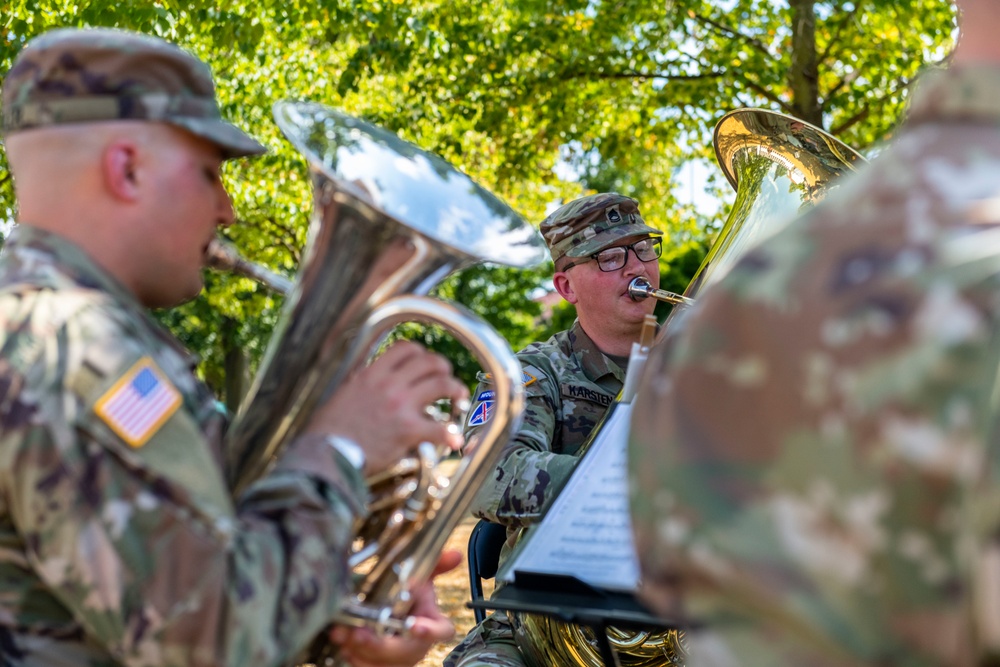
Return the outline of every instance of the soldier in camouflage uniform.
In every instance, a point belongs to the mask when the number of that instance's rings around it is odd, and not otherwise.
[[[0,662],[6,667],[205,667],[285,664],[328,624],[348,594],[347,556],[354,519],[363,512],[367,490],[363,474],[378,470],[423,439],[448,441],[443,427],[424,416],[424,407],[439,396],[467,396],[445,360],[413,344],[392,348],[321,408],[272,469],[234,502],[227,489],[222,437],[227,424],[208,388],[194,376],[195,360],[145,310],[192,298],[201,289],[203,252],[219,226],[233,223],[233,209],[219,174],[223,159],[262,153],[265,148],[220,118],[209,68],[191,55],[157,39],[114,30],[59,30],[30,41],[2,82],[3,132],[19,205],[19,222],[0,256],[0,630]],[[438,611],[430,585],[417,590],[417,631],[412,638],[377,638],[369,631],[332,630],[348,658],[371,664],[415,664],[435,641],[449,638],[454,628]],[[394,403],[392,417],[367,425],[360,419],[374,394]]]
[[[659,284],[660,231],[645,225],[635,200],[615,193],[602,193],[573,200],[545,219],[540,228],[555,264],[554,285],[561,296],[576,307],[577,319],[571,329],[556,334],[547,341],[531,344],[518,354],[523,370],[527,404],[521,428],[502,455],[493,479],[484,486],[472,510],[477,516],[507,526],[507,540],[501,552],[501,564],[508,558],[523,526],[539,520],[577,463],[578,451],[622,388],[631,345],[639,339],[644,319],[655,308],[655,300],[636,301],[627,295],[628,282],[643,275],[656,288]],[[496,612],[475,628],[445,661],[445,667],[472,667],[476,665],[522,666],[524,662],[513,640],[511,625],[503,612]],[[493,400],[489,380],[484,378],[476,388],[466,436],[471,437],[489,418]]]
[[[927,73],[914,93],[906,124],[891,147],[808,214],[744,257],[726,278],[706,291],[665,345],[653,349],[634,407],[630,445],[631,502],[646,603],[688,627],[689,666],[963,666],[997,664],[1000,650],[1000,438],[997,428],[997,370],[1000,365],[1000,137],[1000,5],[990,0],[963,0],[963,34],[948,70]]]

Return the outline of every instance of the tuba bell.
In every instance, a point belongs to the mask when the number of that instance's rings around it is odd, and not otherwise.
[[[720,279],[741,255],[794,219],[800,212],[822,199],[838,179],[867,163],[860,154],[822,130],[793,117],[761,109],[741,109],[726,114],[716,125],[713,142],[718,163],[737,194],[730,214],[683,295],[653,288],[646,280],[633,280],[628,289],[633,299],[655,298],[676,305],[661,328],[660,337],[669,329],[683,324],[680,314],[696,301],[696,295],[703,287]],[[600,667],[604,665],[596,639],[590,629],[562,623],[548,616],[524,613],[510,613],[515,639],[529,667]],[[609,628],[607,638],[623,667],[653,667],[683,664],[685,649],[682,631],[651,632]],[[581,457],[598,436],[604,422],[599,423],[581,449]]]
[[[354,594],[334,621],[384,632],[405,632],[412,588],[427,581],[450,533],[466,513],[468,503],[487,476],[511,430],[517,426],[523,406],[520,366],[500,334],[464,307],[423,296],[452,271],[484,261],[524,268],[539,263],[546,255],[539,233],[505,204],[449,164],[386,131],[322,105],[305,102],[279,102],[274,109],[275,122],[307,161],[312,178],[313,208],[306,248],[294,283],[246,261],[220,241],[211,245],[206,261],[211,267],[231,270],[259,281],[288,296],[260,369],[226,437],[231,491],[235,498],[264,473],[272,461],[306,424],[313,410],[359,366],[367,361],[392,327],[408,320],[440,325],[467,347],[496,381],[495,416],[479,447],[460,461],[454,473],[445,477],[438,464],[444,452],[427,442],[391,469],[368,481],[373,495],[368,518],[357,526],[350,564],[357,574]],[[334,663],[335,650],[321,633],[301,662]]]

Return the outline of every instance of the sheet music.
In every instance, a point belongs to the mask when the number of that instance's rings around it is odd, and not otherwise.
[[[570,479],[538,526],[525,538],[526,542],[500,576],[505,581],[513,581],[515,570],[552,574],[571,575],[595,587],[633,592],[638,586],[639,574],[628,503],[627,478],[627,443],[631,404],[617,402],[597,437],[581,460]]]

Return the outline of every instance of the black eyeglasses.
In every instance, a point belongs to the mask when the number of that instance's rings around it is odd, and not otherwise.
[[[608,272],[619,270],[627,264],[628,250],[633,250],[640,262],[650,262],[660,257],[662,252],[661,237],[648,237],[629,245],[608,248],[578,261],[571,262],[564,267],[562,271],[591,260],[596,260],[601,271]]]

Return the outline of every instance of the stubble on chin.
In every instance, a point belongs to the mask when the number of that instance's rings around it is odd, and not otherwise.
[[[204,287],[204,282],[199,271],[198,278],[189,280],[183,283],[185,287],[181,287],[182,283],[179,280],[168,286],[165,284],[164,288],[151,299],[152,303],[147,302],[145,305],[151,308],[173,308],[184,304],[196,298],[202,291]]]

